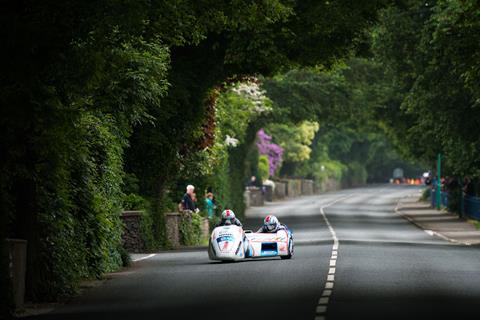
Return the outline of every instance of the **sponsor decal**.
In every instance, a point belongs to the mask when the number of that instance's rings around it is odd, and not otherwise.
[[[231,235],[223,235],[217,238],[217,243],[223,242],[226,241],[226,242],[231,241],[233,242],[234,241],[234,237]]]

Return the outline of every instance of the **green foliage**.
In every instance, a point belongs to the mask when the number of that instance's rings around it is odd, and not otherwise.
[[[308,160],[311,152],[310,145],[319,127],[318,123],[314,122],[304,121],[297,125],[293,124],[275,124],[269,125],[265,130],[274,137],[274,142],[280,145],[284,150],[284,162],[300,162]]]
[[[222,139],[228,135],[241,141],[245,141],[245,137],[249,124],[263,114],[269,114],[271,110],[271,101],[255,82],[241,82],[225,89],[227,90],[218,96],[215,106],[215,113],[218,129],[216,133],[218,138]]]
[[[152,217],[152,207],[149,201],[139,195],[139,180],[134,174],[125,174],[123,179],[122,192],[123,190],[122,205],[122,210],[141,210],[142,214],[140,222],[140,232],[147,251],[154,250],[161,246],[159,236],[154,233],[154,223]],[[121,249],[120,252],[124,266],[128,265],[129,261],[125,259],[125,255]]]
[[[268,156],[264,155],[260,155],[259,157],[258,166],[258,171],[260,176],[263,182],[269,178],[269,163]]]
[[[267,79],[263,82],[263,86],[267,92],[268,96],[273,100],[275,107],[273,122],[281,123],[286,121],[296,123],[306,120],[324,122],[331,121],[333,122],[338,120],[342,121],[350,116],[352,110],[349,107],[349,97],[342,77],[335,73],[326,71],[326,72],[304,69],[294,69],[282,75]]]
[[[380,1],[361,1],[353,5],[349,2],[341,2],[334,4],[312,1],[285,2],[281,1],[241,2],[234,3],[218,1],[214,6],[207,2],[197,0],[195,4],[184,2],[173,5],[167,2],[159,2],[146,9],[153,34],[170,46],[171,67],[168,79],[170,86],[168,96],[164,98],[161,110],[154,109],[149,112],[155,119],[154,124],[136,128],[131,139],[131,147],[127,155],[127,171],[135,173],[142,182],[141,194],[153,198],[169,190],[173,191],[168,197],[178,202],[177,189],[183,189],[186,181],[204,187],[215,182],[207,177],[218,152],[211,143],[206,146],[209,150],[204,150],[204,128],[212,126],[214,115],[208,102],[210,90],[229,78],[239,79],[244,75],[259,74],[268,75],[284,68],[300,64],[327,64],[348,54],[354,49],[356,43],[346,39],[354,39],[362,33],[362,29],[374,21]],[[228,162],[235,162],[228,166],[233,189],[238,193],[245,180],[244,161],[252,140],[242,138],[233,126],[237,126],[240,133],[245,131],[248,115],[244,108],[230,108],[235,121],[227,121],[232,127],[221,135],[216,135],[217,142],[223,141],[227,134],[245,143],[244,153],[233,152],[236,158],[228,157]],[[238,212],[244,211],[240,195],[218,189],[220,193],[233,195],[235,201],[223,200],[234,203]],[[349,7],[349,19],[344,19],[344,5]],[[223,122],[222,113],[218,111],[219,123]],[[305,24],[313,29],[304,33]],[[206,154],[202,159],[197,158],[200,153]],[[322,17],[311,15],[313,11]],[[232,101],[232,106],[239,105]]]
[[[239,146],[223,151],[206,142],[204,129],[214,122],[214,113],[206,102],[211,89],[229,78],[260,73],[268,75],[293,65],[329,64],[351,53],[357,43],[355,39],[375,20],[380,1],[337,2],[299,1],[206,1],[89,1],[39,2],[27,0],[1,11],[1,20],[8,22],[1,32],[5,43],[0,92],[0,131],[2,156],[0,186],[2,216],[6,216],[7,236],[28,239],[27,298],[34,300],[49,300],[74,292],[79,278],[113,270],[122,263],[119,240],[122,227],[118,216],[122,206],[143,207],[139,195],[148,201],[153,241],[157,245],[164,244],[164,211],[174,209],[179,185],[190,179],[204,185],[214,180],[215,166],[208,166],[211,159],[227,170],[220,179],[228,202],[243,212],[242,189],[256,126],[250,118],[234,112],[233,120],[241,119],[238,131]],[[122,192],[121,187],[125,171],[138,177],[138,192]],[[223,142],[228,130],[225,120],[222,135],[217,136],[217,142]]]
[[[154,222],[152,216],[150,206],[148,209],[142,212],[142,217],[140,227],[141,236],[145,246],[145,251],[151,251],[155,250],[163,244],[158,240],[159,236],[154,233]]]
[[[346,173],[343,177],[342,182],[342,184],[348,187],[352,187],[361,186],[367,183],[367,176],[368,174],[365,168],[361,163],[357,162],[350,162],[352,163],[348,163]]]
[[[69,136],[63,143],[75,150],[75,157],[57,157],[69,154],[60,149],[58,154],[47,153],[42,156],[52,159],[44,166],[37,169],[38,175],[48,175],[49,183],[45,185],[38,185],[38,195],[41,200],[38,204],[39,211],[37,216],[38,230],[33,234],[44,240],[38,246],[38,256],[31,256],[30,264],[37,266],[30,273],[30,283],[35,289],[31,294],[51,299],[59,295],[67,295],[75,290],[75,286],[81,277],[100,276],[103,272],[114,271],[122,262],[118,250],[120,245],[121,223],[119,216],[121,207],[122,159],[123,145],[117,138],[114,119],[84,112],[73,126],[75,135]],[[50,270],[47,274],[44,270]]]
[[[181,240],[183,245],[190,246],[199,245],[203,239],[202,240],[201,225],[203,217],[198,213],[193,212],[191,213],[185,213],[181,216],[179,231],[180,229]]]
[[[478,109],[479,39],[480,24],[478,18],[479,10],[477,1],[438,1],[428,4],[409,2],[404,6],[392,6],[382,12],[381,21],[374,33],[373,42],[376,59],[381,62],[387,71],[385,82],[389,88],[390,93],[386,95],[384,107],[376,110],[380,117],[385,118],[386,125],[408,153],[414,157],[432,163],[439,152],[444,155],[444,172],[463,175],[467,174],[478,175],[479,161],[478,135],[473,134],[480,124],[480,115]]]
[[[128,194],[123,197],[123,204],[122,208],[125,210],[143,210],[147,208],[148,206],[148,202],[142,197],[136,194],[132,193]]]
[[[117,250],[118,250],[122,262],[121,266],[124,267],[128,267],[131,265],[132,261],[130,255],[126,250],[126,249],[121,246],[119,246]]]
[[[286,148],[285,162],[282,167],[282,174],[295,175],[313,178],[320,182],[326,179],[342,180],[344,186],[364,184],[367,180],[373,182],[386,182],[391,176],[393,169],[398,166],[403,167],[414,176],[418,174],[417,165],[403,160],[387,140],[383,124],[376,119],[372,110],[379,108],[384,100],[386,90],[382,84],[383,74],[378,64],[366,59],[352,58],[330,70],[314,70],[310,69],[292,70],[282,76],[266,80],[264,86],[274,105],[274,123],[267,126],[275,141],[286,141],[279,144]],[[302,132],[302,126],[290,126],[285,124],[290,118],[297,119],[307,118],[314,122],[303,122],[315,125],[302,143],[301,135],[295,134]]]
[[[303,163],[297,168],[296,173],[301,176],[306,177],[312,178],[319,183],[331,179],[338,181],[342,181],[341,180],[346,171],[346,167],[343,163],[339,161],[331,160],[328,153],[328,145],[319,139],[318,138],[316,144],[312,146],[314,152],[312,156],[308,161]]]
[[[256,83],[251,81],[247,81],[228,86],[219,94],[215,104],[216,125],[214,134],[215,142],[213,146],[204,150],[205,158],[199,159],[198,164],[207,167],[203,170],[197,170],[188,175],[190,181],[194,181],[201,191],[212,186],[217,203],[217,211],[227,208],[233,209],[239,217],[242,217],[245,208],[243,196],[245,180],[251,165],[258,167],[258,156],[255,152],[254,143],[257,126],[256,121],[264,114],[269,114],[271,107],[271,101],[267,99]],[[188,181],[181,179],[184,185]]]

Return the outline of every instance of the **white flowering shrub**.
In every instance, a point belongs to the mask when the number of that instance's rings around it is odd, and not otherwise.
[[[233,88],[231,90],[238,95],[243,97],[247,99],[252,105],[253,109],[256,113],[264,113],[272,111],[271,103],[270,99],[266,96],[266,92],[259,87],[258,83],[251,81],[248,82],[242,82],[238,84]]]

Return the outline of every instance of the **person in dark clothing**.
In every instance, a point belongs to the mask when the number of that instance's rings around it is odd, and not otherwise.
[[[183,197],[181,202],[183,211],[184,210],[187,210],[195,212],[197,209],[192,197],[195,189],[193,185],[188,185],[186,188],[186,192]]]
[[[252,176],[250,180],[247,185],[247,187],[257,187],[257,185],[256,176]]]
[[[240,227],[243,227],[242,223],[235,217],[235,215],[233,211],[229,209],[227,209],[222,212],[222,218],[218,226],[232,225],[236,225]]]

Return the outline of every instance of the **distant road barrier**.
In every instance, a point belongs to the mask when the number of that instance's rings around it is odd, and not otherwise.
[[[467,215],[478,220],[480,220],[480,198],[471,196],[465,196],[464,205],[464,210]]]
[[[464,196],[464,208],[463,213],[470,217],[475,219],[480,220],[480,198],[472,196]],[[441,194],[441,205],[444,207],[448,207],[450,193],[442,191]],[[433,208],[436,204],[435,193],[435,189],[431,189],[431,202]]]

